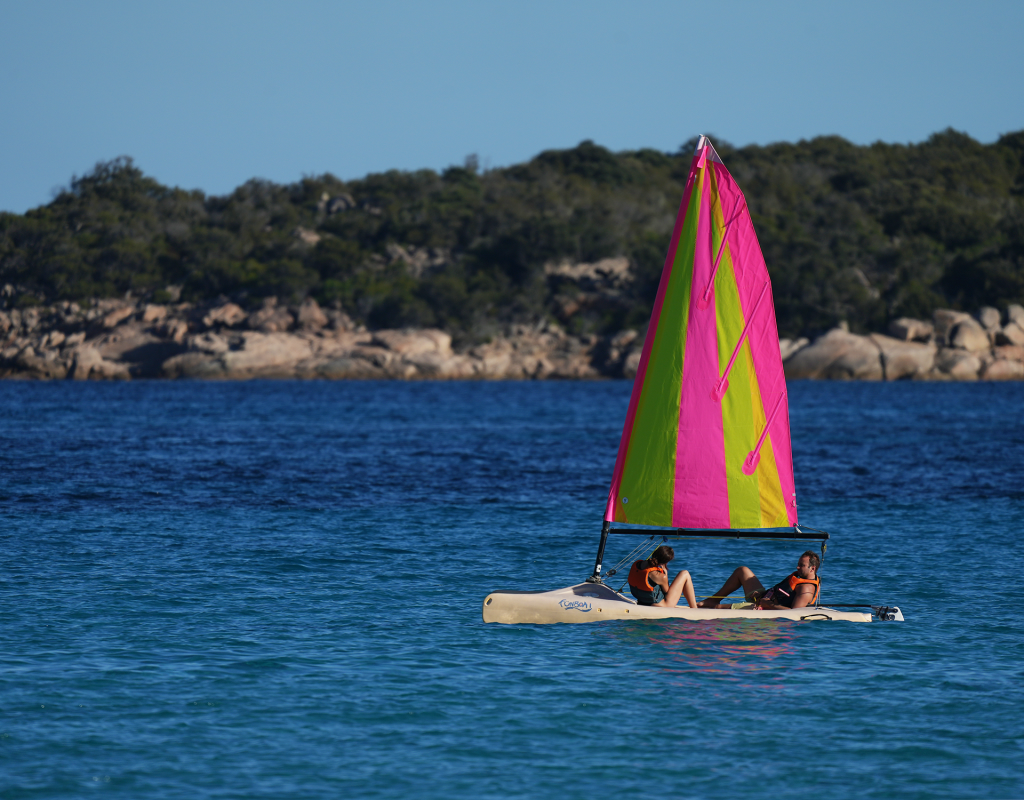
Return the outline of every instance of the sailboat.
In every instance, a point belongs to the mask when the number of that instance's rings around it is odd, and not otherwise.
[[[483,621],[501,623],[574,623],[616,619],[765,619],[870,621],[877,619],[903,620],[899,608],[882,606],[809,607],[775,610],[643,606],[604,581],[635,558],[644,558],[663,540],[690,536],[775,539],[818,542],[824,555],[829,534],[799,525],[792,458],[787,392],[769,276],[744,196],[707,137],[701,135],[695,148],[634,382],[608,496],[594,570],[584,582],[554,591],[494,591],[483,600]],[[605,548],[611,535],[643,537],[622,562],[602,577]]]

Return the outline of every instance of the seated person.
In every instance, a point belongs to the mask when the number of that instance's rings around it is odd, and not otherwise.
[[[666,607],[675,607],[684,593],[690,609],[697,607],[692,581],[689,573],[685,570],[680,571],[670,585],[668,581],[666,564],[674,559],[674,549],[662,544],[651,555],[649,559],[636,561],[631,567],[628,578],[630,590],[639,605]]]
[[[718,602],[738,589],[743,588],[747,602],[754,604],[754,608],[766,610],[800,608],[814,604],[817,600],[820,589],[820,580],[815,572],[820,565],[819,555],[807,550],[799,559],[796,571],[767,591],[753,572],[746,566],[738,567],[718,592],[698,605],[702,608],[731,608],[732,604]]]

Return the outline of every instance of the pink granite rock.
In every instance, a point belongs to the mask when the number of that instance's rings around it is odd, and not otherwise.
[[[784,363],[786,377],[791,379],[810,378],[814,379],[867,380],[882,380],[883,373],[880,349],[870,338],[849,333],[841,328],[836,328],[818,338],[810,345],[802,349]]]
[[[915,379],[922,379],[933,369],[937,347],[930,343],[926,344],[899,340],[878,334],[871,334],[870,338],[879,349],[886,380]]]

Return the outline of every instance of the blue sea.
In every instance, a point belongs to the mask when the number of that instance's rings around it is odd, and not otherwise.
[[[618,621],[585,625],[501,626],[482,623],[481,600],[494,589],[551,589],[578,582],[591,571],[630,386],[627,382],[522,383],[254,382],[0,383],[0,795],[4,798],[516,798],[667,797],[1024,798],[1024,384],[793,383],[789,389],[800,521],[833,534],[822,570],[825,602],[899,604],[906,623]],[[791,572],[803,546],[786,542],[694,540],[676,543],[675,568],[690,569],[699,594],[709,594],[741,563],[772,583]],[[633,544],[612,539],[606,566]]]

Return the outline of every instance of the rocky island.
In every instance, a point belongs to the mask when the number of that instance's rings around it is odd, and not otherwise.
[[[556,322],[513,326],[488,341],[454,349],[451,335],[437,328],[368,330],[339,309],[322,309],[313,298],[291,306],[270,297],[248,312],[233,302],[161,304],[127,299],[99,299],[84,305],[65,301],[50,306],[0,311],[0,378],[120,380],[143,378],[243,379],[260,378],[385,379],[574,379],[633,378],[643,342],[642,330],[624,330],[611,335],[569,335]],[[996,308],[984,307],[974,315],[947,309],[935,310],[932,321],[902,318],[891,323],[887,334],[856,335],[844,323],[815,339],[781,339],[780,348],[788,378],[859,380],[1024,380],[1024,307],[1010,304],[1004,317]]]
[[[121,156],[75,178],[47,204],[18,214],[0,211],[0,377],[72,379],[194,378],[243,379],[258,377],[444,379],[629,378],[635,373],[696,140],[671,153],[645,149],[614,153],[592,142],[545,152],[522,164],[482,171],[475,157],[439,172],[391,170],[347,181],[327,173],[284,185],[254,178],[223,197],[164,185]],[[919,143],[858,146],[837,137],[738,148],[715,143],[744,192],[771,277],[781,353],[790,378],[886,380],[1002,380],[1024,378],[1024,130],[1005,135],[988,145],[949,129]]]

